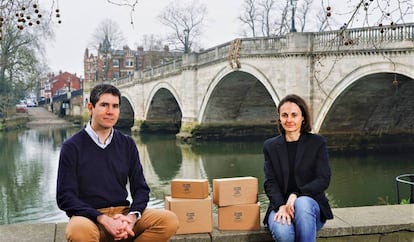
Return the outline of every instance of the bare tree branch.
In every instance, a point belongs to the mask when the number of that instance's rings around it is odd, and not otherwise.
[[[187,44],[189,49],[195,44],[196,39],[200,37],[202,33],[203,22],[207,13],[207,7],[203,4],[199,4],[197,0],[193,0],[189,5],[181,6],[181,1],[176,1],[172,4],[167,5],[163,11],[158,17],[159,21],[166,26],[172,31],[168,37],[171,45],[175,46],[176,49],[184,50]]]
[[[244,5],[243,3],[244,8],[244,12],[239,16],[239,20],[243,23],[247,25],[251,33],[252,38],[253,37],[256,37],[256,22],[258,21],[259,17],[256,9],[256,5],[255,0],[244,0]]]
[[[118,1],[112,0],[107,0],[107,2],[115,5],[123,7],[125,6],[130,8],[130,22],[132,25],[134,24],[133,17],[132,15],[135,10],[136,5],[137,7],[138,1],[139,0],[116,0]]]
[[[90,49],[98,50],[100,44],[104,43],[105,38],[108,38],[110,44],[113,49],[119,49],[125,46],[126,41],[123,35],[118,24],[114,20],[110,19],[103,19],[97,27],[92,35],[92,39],[89,45]]]

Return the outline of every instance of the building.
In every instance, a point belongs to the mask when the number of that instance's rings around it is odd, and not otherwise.
[[[49,92],[52,97],[64,94],[68,92],[72,92],[78,90],[80,90],[82,86],[80,77],[76,76],[76,74],[73,74],[66,72],[59,71],[59,75],[49,74],[49,85],[50,91],[46,90],[45,91]]]
[[[166,46],[161,50],[153,50],[145,51],[143,47],[139,47],[135,50],[131,49],[127,46],[124,46],[121,50],[113,49],[112,50],[110,42],[106,36],[104,41],[100,44],[96,55],[91,54],[88,48],[85,49],[84,60],[84,77],[85,82],[100,82],[133,76],[134,72],[169,62],[175,59],[181,58],[183,52],[170,52],[168,46]]]

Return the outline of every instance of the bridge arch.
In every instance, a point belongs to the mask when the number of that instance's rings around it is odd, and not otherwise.
[[[397,97],[396,92],[393,80],[396,79],[401,87],[403,83],[405,92],[414,92],[413,87],[413,81],[414,71],[406,65],[400,63],[378,62],[367,65],[361,66],[353,70],[340,81],[336,85],[329,94],[322,105],[315,122],[314,129],[315,132],[329,132],[328,123],[332,123],[334,119],[333,115],[341,116],[342,123],[347,123],[344,118],[350,116],[356,116],[357,111],[363,113],[358,120],[354,119],[348,119],[348,125],[336,130],[346,132],[368,132],[369,127],[376,126],[372,124],[367,123],[372,122],[372,118],[381,106],[389,106],[385,102],[395,102]],[[407,109],[407,104],[402,103],[399,109]],[[377,124],[378,129],[382,129],[381,124]],[[413,102],[413,100],[406,100],[403,102]],[[382,115],[381,120],[388,119]],[[364,92],[365,86],[369,86]],[[350,127],[355,130],[349,130]]]
[[[180,129],[182,116],[182,103],[177,91],[169,83],[165,82],[160,82],[152,88],[150,92],[146,103],[145,104],[145,109],[144,116],[145,122],[149,128],[147,131],[150,131],[152,128],[148,126],[153,126],[157,131],[161,131],[176,132]]]
[[[123,94],[121,97],[120,116],[118,121],[116,125],[116,127],[123,128],[129,128],[133,127],[134,123],[134,116],[135,116],[134,112],[134,108],[131,102],[131,100],[128,96]]]
[[[335,41],[342,31],[330,31],[322,33],[290,34],[286,36],[263,38],[244,38],[236,49],[232,42],[202,51],[185,54],[181,59],[162,65],[150,70],[136,71],[133,78],[117,80],[117,85],[130,93],[135,111],[136,130],[140,132],[147,122],[167,121],[173,112],[162,116],[156,109],[162,110],[161,105],[153,105],[166,99],[175,103],[175,109],[180,111],[182,125],[176,137],[185,141],[204,139],[236,138],[252,136],[248,129],[254,130],[257,134],[265,132],[275,133],[276,107],[282,97],[289,93],[296,93],[308,100],[313,113],[314,131],[319,132],[329,130],[342,132],[344,126],[352,124],[358,118],[353,109],[369,108],[377,114],[386,111],[377,103],[387,104],[383,99],[395,102],[395,98],[406,98],[396,101],[405,103],[399,107],[410,114],[404,116],[414,116],[412,109],[408,109],[406,100],[413,101],[414,90],[411,86],[414,69],[412,59],[414,53],[412,37],[413,24],[404,24],[396,26],[386,26],[349,29],[349,36],[356,40],[350,45],[346,45],[341,41]],[[378,95],[378,91],[383,91],[392,86],[391,76],[395,74],[402,84],[401,95],[387,96]],[[372,127],[374,117],[378,117],[378,126],[390,118],[385,116],[372,116],[361,113],[370,122],[368,126],[360,125],[364,127]],[[341,113],[336,109],[348,112],[353,119],[341,120]],[[236,61],[240,63],[240,68],[232,68],[227,61]],[[330,129],[336,120],[342,125],[336,125],[337,130]],[[414,127],[407,129],[406,134],[413,135],[414,131]],[[358,107],[359,102],[365,99],[367,103]],[[376,97],[375,101],[369,100],[372,96]],[[405,125],[408,119],[403,116]],[[390,109],[398,113],[397,108]],[[138,92],[143,95],[133,95]],[[261,129],[265,127],[274,129]],[[393,35],[384,34],[389,32]]]
[[[197,120],[200,124],[208,122],[219,122],[221,123],[230,121],[234,122],[247,121],[247,122],[251,121],[252,116],[242,115],[244,119],[240,116],[241,110],[238,110],[240,115],[228,109],[236,108],[234,107],[238,105],[247,105],[249,100],[242,100],[244,97],[249,98],[254,98],[259,95],[265,103],[261,103],[262,108],[256,108],[259,106],[257,102],[255,103],[256,107],[254,116],[257,118],[267,117],[268,123],[275,119],[276,109],[276,103],[280,102],[276,91],[267,77],[257,68],[247,63],[242,63],[242,68],[237,69],[233,69],[228,66],[221,68],[209,84],[206,93],[203,98],[198,118]],[[225,102],[234,104],[232,106],[226,106],[222,104]],[[220,106],[226,108],[225,110],[218,110],[216,106]],[[251,93],[247,93],[247,89],[252,89]],[[226,113],[231,115],[224,116]],[[232,96],[228,96],[230,92]]]

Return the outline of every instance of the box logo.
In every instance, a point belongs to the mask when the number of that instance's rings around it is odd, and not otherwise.
[[[240,196],[241,196],[241,189],[242,191],[241,187],[233,187],[233,196],[237,197]]]
[[[242,222],[243,212],[237,211],[235,213],[234,211],[233,217],[234,215],[233,219],[234,217],[234,222],[238,223]]]
[[[191,223],[195,222],[195,213],[193,212],[190,212],[186,213],[186,221],[187,223]]]
[[[182,184],[183,192],[186,193],[191,193],[191,184],[187,183],[183,183],[185,184]]]

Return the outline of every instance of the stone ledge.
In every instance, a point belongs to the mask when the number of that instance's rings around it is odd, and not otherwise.
[[[397,205],[375,206],[344,208],[339,208],[333,209],[334,215],[334,219],[328,221],[322,230],[318,232],[318,241],[330,242],[341,241],[351,241],[355,242],[364,241],[391,241],[395,242],[402,241],[413,242],[414,234],[414,204],[408,204],[406,205]],[[27,242],[31,241],[54,242],[65,242],[65,229],[66,223],[48,224],[16,224],[0,226],[0,242]],[[273,241],[268,231],[264,228],[258,231],[221,231],[217,230],[217,220],[214,219],[215,226],[213,232],[209,233],[181,235],[175,235],[170,242],[269,242]]]

